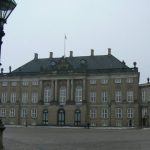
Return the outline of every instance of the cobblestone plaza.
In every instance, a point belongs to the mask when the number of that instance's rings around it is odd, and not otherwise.
[[[149,150],[150,144],[150,129],[116,129],[111,129],[93,128],[89,129],[81,128],[63,128],[41,127],[11,127],[7,127],[4,133],[4,145],[6,150]]]

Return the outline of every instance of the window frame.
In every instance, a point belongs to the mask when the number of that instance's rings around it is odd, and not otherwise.
[[[31,111],[31,118],[33,119],[37,119],[37,115],[38,113],[37,108],[32,108]]]

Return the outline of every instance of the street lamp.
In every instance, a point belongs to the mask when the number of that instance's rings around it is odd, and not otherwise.
[[[5,34],[3,30],[4,29],[4,25],[7,21],[8,18],[16,6],[17,5],[15,1],[13,0],[0,0],[0,66],[2,65],[1,62],[1,48],[3,41],[2,43],[2,38]],[[5,129],[4,125],[3,124],[1,118],[0,120],[0,150],[3,150],[4,149],[3,142],[3,132]]]
[[[0,0],[0,66],[1,64],[1,48],[3,41],[2,43],[2,38],[5,34],[3,30],[4,29],[4,25],[7,21],[8,18],[16,6],[17,5],[15,1],[13,0]]]

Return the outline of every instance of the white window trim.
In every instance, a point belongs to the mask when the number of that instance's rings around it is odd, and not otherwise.
[[[122,92],[120,91],[115,91],[115,101],[117,102],[121,102],[122,100]]]
[[[10,96],[10,102],[13,104],[17,103],[16,102],[16,92],[12,92]]]
[[[28,102],[28,93],[27,92],[23,92],[22,95],[22,103],[25,104]]]
[[[90,93],[90,102],[92,103],[96,103],[96,93],[97,92],[93,91],[91,92]]]
[[[92,108],[91,110],[90,108],[90,118],[92,119],[96,119],[97,115],[97,111],[96,108]]]
[[[38,103],[38,92],[32,92],[32,103],[34,104]]]
[[[132,91],[127,91],[127,102],[133,102],[134,100],[134,92]]]
[[[21,111],[21,118],[27,118],[27,108],[22,108]]]
[[[93,84],[91,85],[96,84],[96,79],[90,79],[90,84]]]
[[[7,103],[7,96],[8,96],[7,92],[2,92],[1,101],[1,103],[4,103],[2,104]]]
[[[109,114],[108,108],[102,108],[101,113],[101,118],[106,119],[108,118],[108,112]]]
[[[101,101],[105,103],[106,102],[108,102],[108,92],[106,91],[102,91],[101,94]]]
[[[131,118],[129,119],[134,118],[134,109],[132,108],[128,108],[127,111],[127,118]]]
[[[101,79],[101,84],[108,84],[108,79]]]
[[[32,108],[31,111],[31,117],[32,119],[36,119],[37,117],[37,108]]]
[[[116,108],[115,110],[115,114],[116,118],[121,119],[122,117],[122,108]]]
[[[117,78],[116,80],[115,78],[115,83],[118,84],[122,83],[121,82],[121,78]]]
[[[67,90],[65,86],[61,86],[63,87],[60,87],[59,94],[59,101],[60,105],[65,105],[66,104],[67,96]]]
[[[0,117],[3,117],[1,118],[6,117],[7,113],[6,115],[6,108],[0,108]]]
[[[11,108],[9,112],[9,116],[10,118],[14,118],[16,114],[16,112],[15,108]]]

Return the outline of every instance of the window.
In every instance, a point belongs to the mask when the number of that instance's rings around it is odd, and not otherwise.
[[[75,126],[79,126],[81,122],[81,114],[80,110],[76,110],[75,112],[75,116],[74,120]]]
[[[38,101],[38,92],[32,92],[32,103],[37,103]]]
[[[117,102],[121,102],[122,98],[122,94],[121,91],[116,91],[115,94],[115,101]]]
[[[46,87],[44,90],[44,103],[48,103],[52,100],[51,99],[52,92],[50,87]]]
[[[60,105],[64,105],[66,102],[66,86],[65,88],[64,86],[60,88],[59,95],[59,99]]]
[[[127,78],[127,83],[133,83],[133,78]]]
[[[101,111],[101,118],[105,118],[104,119],[108,118],[108,108],[103,108]]]
[[[26,118],[27,116],[27,109],[26,108],[22,108],[21,111],[21,118]]]
[[[32,108],[31,111],[31,116],[33,119],[37,118],[37,109],[36,108]]]
[[[16,92],[12,92],[10,96],[10,102],[12,103],[16,103]]]
[[[90,126],[95,127],[96,127],[96,122],[92,122],[91,121]]]
[[[107,120],[103,120],[102,122],[102,126],[105,127],[109,126],[108,125],[108,121]]]
[[[107,91],[103,91],[102,93],[101,91],[101,98],[102,102],[107,102],[108,100],[108,92]]]
[[[64,109],[60,109],[58,112],[57,116],[58,116],[57,120],[57,124],[60,126],[66,125],[65,124],[65,110]]]
[[[24,86],[28,86],[29,82],[27,81],[23,81],[22,84]]]
[[[8,84],[8,82],[2,82],[2,86],[7,86]]]
[[[142,90],[142,94],[141,92],[142,96],[142,102],[146,102],[146,94],[145,90]]]
[[[122,125],[122,121],[120,120],[116,120],[116,125],[117,127],[121,127]]]
[[[127,118],[133,118],[134,116],[134,109],[132,108],[128,108],[127,111]]]
[[[7,92],[3,92],[2,94],[1,101],[3,103],[7,103]]]
[[[9,117],[15,117],[15,108],[11,108],[9,113]]]
[[[77,88],[76,86],[75,93],[75,102],[78,103],[82,103],[82,87],[78,86]]]
[[[44,125],[48,125],[48,110],[46,109],[44,110],[43,111],[43,123]]]
[[[133,102],[133,91],[127,91],[127,101],[129,102]]]
[[[92,119],[96,119],[96,109],[94,108],[90,110],[90,118]]]
[[[149,109],[145,107],[143,108],[142,109],[142,115],[143,119],[147,114],[148,110]]]
[[[96,80],[95,79],[91,79],[90,82],[90,84],[96,84]]]
[[[27,103],[28,99],[28,93],[27,92],[23,92],[22,95],[22,103],[25,103],[23,104]]]
[[[17,85],[17,81],[16,83],[15,81],[11,83],[11,86],[16,86]]]
[[[90,92],[90,102],[95,103],[96,103],[96,92]]]
[[[34,86],[38,85],[38,80],[34,80],[33,82],[32,80],[32,85],[36,85]]]
[[[122,109],[120,108],[116,108],[115,110],[116,118],[119,118],[117,119],[122,118]]]
[[[6,108],[0,108],[0,117],[6,117]]]
[[[101,79],[101,84],[107,84],[108,83],[108,79]]]
[[[120,82],[121,84],[121,80],[122,79],[119,78],[115,79],[115,83],[119,84]]]

